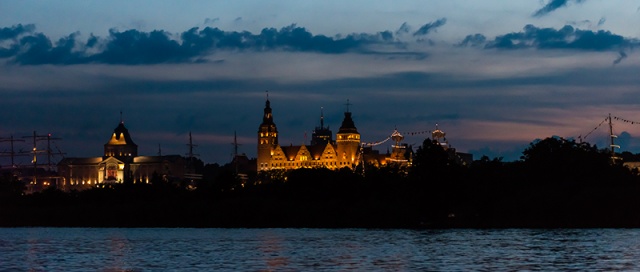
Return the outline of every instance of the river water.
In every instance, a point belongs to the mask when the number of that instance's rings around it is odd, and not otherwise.
[[[158,228],[0,228],[0,271],[613,271],[640,271],[640,229],[508,229],[388,230],[366,229],[218,229]]]

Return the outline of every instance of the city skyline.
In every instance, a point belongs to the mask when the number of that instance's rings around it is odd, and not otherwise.
[[[30,136],[34,131],[60,138],[57,143],[68,158],[97,156],[122,117],[135,142],[140,145],[140,155],[156,155],[160,144],[163,154],[186,155],[190,131],[199,156],[206,164],[230,162],[236,132],[241,153],[256,157],[257,135],[267,90],[272,104],[274,120],[280,131],[280,144],[301,145],[319,123],[322,108],[325,124],[337,130],[348,98],[354,121],[365,143],[383,140],[396,128],[401,132],[430,131],[438,124],[453,147],[479,158],[484,155],[512,161],[535,139],[557,136],[584,140],[607,148],[608,130],[596,129],[610,113],[614,118],[614,131],[622,151],[640,152],[640,117],[638,113],[639,55],[634,49],[639,41],[640,5],[635,1],[556,0],[548,1],[394,1],[315,2],[311,1],[188,1],[0,1],[0,93],[2,97],[0,138]],[[425,139],[416,136],[405,139],[407,144],[419,145]],[[0,152],[7,152],[10,145],[0,142]]]

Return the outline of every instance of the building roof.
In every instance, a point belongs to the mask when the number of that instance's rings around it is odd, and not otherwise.
[[[265,103],[264,113],[262,125],[275,125],[273,121],[272,109],[271,109],[270,105],[270,101],[267,99]]]
[[[64,158],[57,164],[60,165],[94,165],[99,163],[103,161],[103,157],[90,157],[86,158]]]
[[[356,128],[351,116],[351,112],[345,112],[344,114],[345,116],[342,123],[341,127],[339,129],[338,133],[357,133],[359,134]]]
[[[125,127],[123,122],[120,122],[118,126],[114,129],[112,136],[106,145],[128,145],[137,146],[132,140],[127,128]]]
[[[184,159],[179,155],[167,155],[163,156],[138,156],[133,158],[133,163],[162,163],[166,161],[169,162],[174,162]]]
[[[321,158],[323,153],[326,148],[326,144],[320,144],[316,145],[312,145],[307,147],[312,158]]]
[[[295,158],[299,151],[301,147],[302,146],[296,146],[290,145],[292,146],[281,146],[282,149],[285,157],[287,160],[291,160]]]

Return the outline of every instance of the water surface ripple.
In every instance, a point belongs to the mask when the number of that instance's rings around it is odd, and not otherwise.
[[[556,271],[640,271],[640,229],[504,229],[486,230],[464,229],[438,230],[308,229],[209,229],[163,228],[0,228],[0,271],[298,271]]]

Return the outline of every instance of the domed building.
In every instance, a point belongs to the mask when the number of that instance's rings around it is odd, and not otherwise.
[[[124,122],[121,121],[119,125],[115,128],[110,140],[104,145],[104,152],[105,156],[120,157],[137,157],[137,150],[138,146],[132,140],[127,128],[124,126]]]
[[[138,156],[138,147],[134,142],[122,119],[104,146],[104,155],[100,157],[78,158],[64,158],[58,164],[58,171],[62,179],[57,186],[64,190],[82,190],[103,184],[124,183],[149,183],[155,174],[167,181],[184,179],[186,166],[185,160],[182,156],[176,155],[154,156]]]

